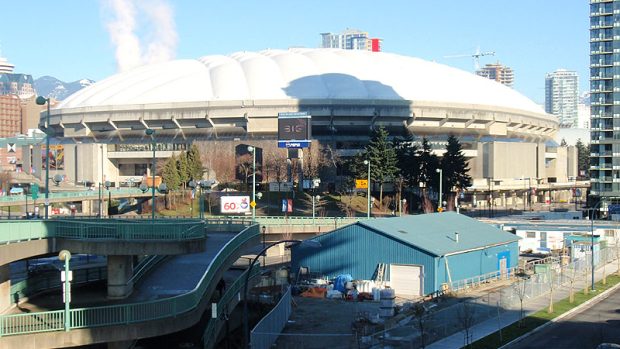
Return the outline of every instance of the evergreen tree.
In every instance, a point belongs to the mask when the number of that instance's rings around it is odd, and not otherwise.
[[[190,179],[193,179],[197,181],[202,179],[204,173],[203,166],[200,153],[198,148],[196,144],[192,144],[187,154],[187,158],[188,168],[190,175]]]
[[[177,164],[178,174],[180,181],[180,182],[183,187],[183,189],[185,189],[185,185],[189,182],[191,174],[190,173],[190,169],[188,163],[188,159],[187,154],[186,152],[182,152],[177,159]]]
[[[170,190],[178,190],[180,186],[181,182],[177,166],[178,158],[174,155],[166,161],[163,168],[162,175],[164,182]]]
[[[414,139],[412,135],[408,135],[403,139],[396,139],[394,143],[397,155],[398,163],[398,167],[406,185],[410,187],[417,187],[417,181],[419,176],[420,166],[418,154],[419,147],[414,143]]]
[[[366,153],[370,162],[371,168],[371,180],[379,183],[380,190],[379,201],[379,206],[381,206],[383,201],[383,186],[384,182],[394,179],[397,175],[399,170],[397,166],[398,161],[396,151],[392,143],[388,141],[388,133],[382,126],[378,130],[374,131],[370,142],[366,148]]]
[[[450,135],[446,146],[446,150],[441,161],[441,167],[443,171],[443,188],[446,193],[451,192],[447,200],[449,208],[453,207],[454,195],[458,195],[458,192],[472,185],[472,178],[468,175],[469,168],[465,157],[462,150],[462,146],[456,136]]]
[[[578,162],[578,177],[582,177],[581,173],[585,173],[585,177],[589,177],[590,155],[590,147],[585,145],[579,138],[576,143]]]
[[[422,147],[418,150],[417,154],[419,161],[419,170],[416,182],[420,183],[424,183],[424,186],[422,194],[422,203],[424,212],[427,213],[433,212],[433,207],[428,197],[427,188],[438,188],[438,175],[435,170],[439,167],[439,161],[438,156],[432,153],[432,148],[427,138],[424,137],[422,141]]]

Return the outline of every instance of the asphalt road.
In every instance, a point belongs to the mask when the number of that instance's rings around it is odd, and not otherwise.
[[[616,290],[611,296],[591,307],[557,322],[540,331],[529,336],[518,343],[517,343],[506,348],[515,349],[549,349],[560,348],[564,349],[569,348],[582,349],[595,348],[601,342],[620,343],[620,290]]]

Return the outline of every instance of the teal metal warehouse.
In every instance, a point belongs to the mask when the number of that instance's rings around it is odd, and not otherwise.
[[[307,267],[312,272],[331,277],[343,274],[349,274],[355,279],[367,280],[372,278],[381,263],[386,265],[385,279],[389,280],[399,294],[398,288],[413,290],[413,295],[426,295],[442,289],[442,285],[495,272],[502,273],[518,265],[518,241],[519,237],[469,217],[451,212],[438,213],[361,221],[311,239],[320,242],[322,247],[318,249],[306,247],[302,245],[294,246],[292,252],[292,272],[298,273],[300,266]]]

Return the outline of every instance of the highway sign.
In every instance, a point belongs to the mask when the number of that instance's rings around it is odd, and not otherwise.
[[[365,179],[356,179],[355,182],[355,188],[358,189],[367,189],[368,187],[368,181]]]

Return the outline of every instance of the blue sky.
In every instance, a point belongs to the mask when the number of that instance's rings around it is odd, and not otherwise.
[[[589,6],[587,0],[455,0],[433,1],[410,0],[394,1],[329,1],[325,0],[287,1],[266,0],[256,1],[196,1],[132,0],[137,3],[152,4],[159,1],[171,6],[176,42],[173,51],[174,58],[194,58],[211,54],[227,54],[239,51],[254,51],[269,48],[318,47],[321,32],[339,32],[347,28],[365,29],[372,36],[382,38],[384,51],[432,60],[473,72],[473,61],[469,58],[444,58],[444,56],[472,53],[479,47],[483,51],[495,51],[495,57],[481,57],[481,64],[499,61],[515,69],[515,89],[539,103],[544,101],[544,74],[562,68],[578,71],[582,93],[588,89],[588,40]],[[1,55],[17,66],[15,71],[32,74],[36,78],[46,74],[67,81],[89,78],[99,80],[118,72],[114,47],[107,26],[113,16],[108,0],[55,0],[51,1],[8,1],[2,4],[3,29],[0,33]],[[144,47],[153,33],[153,26],[143,19],[145,14],[138,12],[135,31]]]

